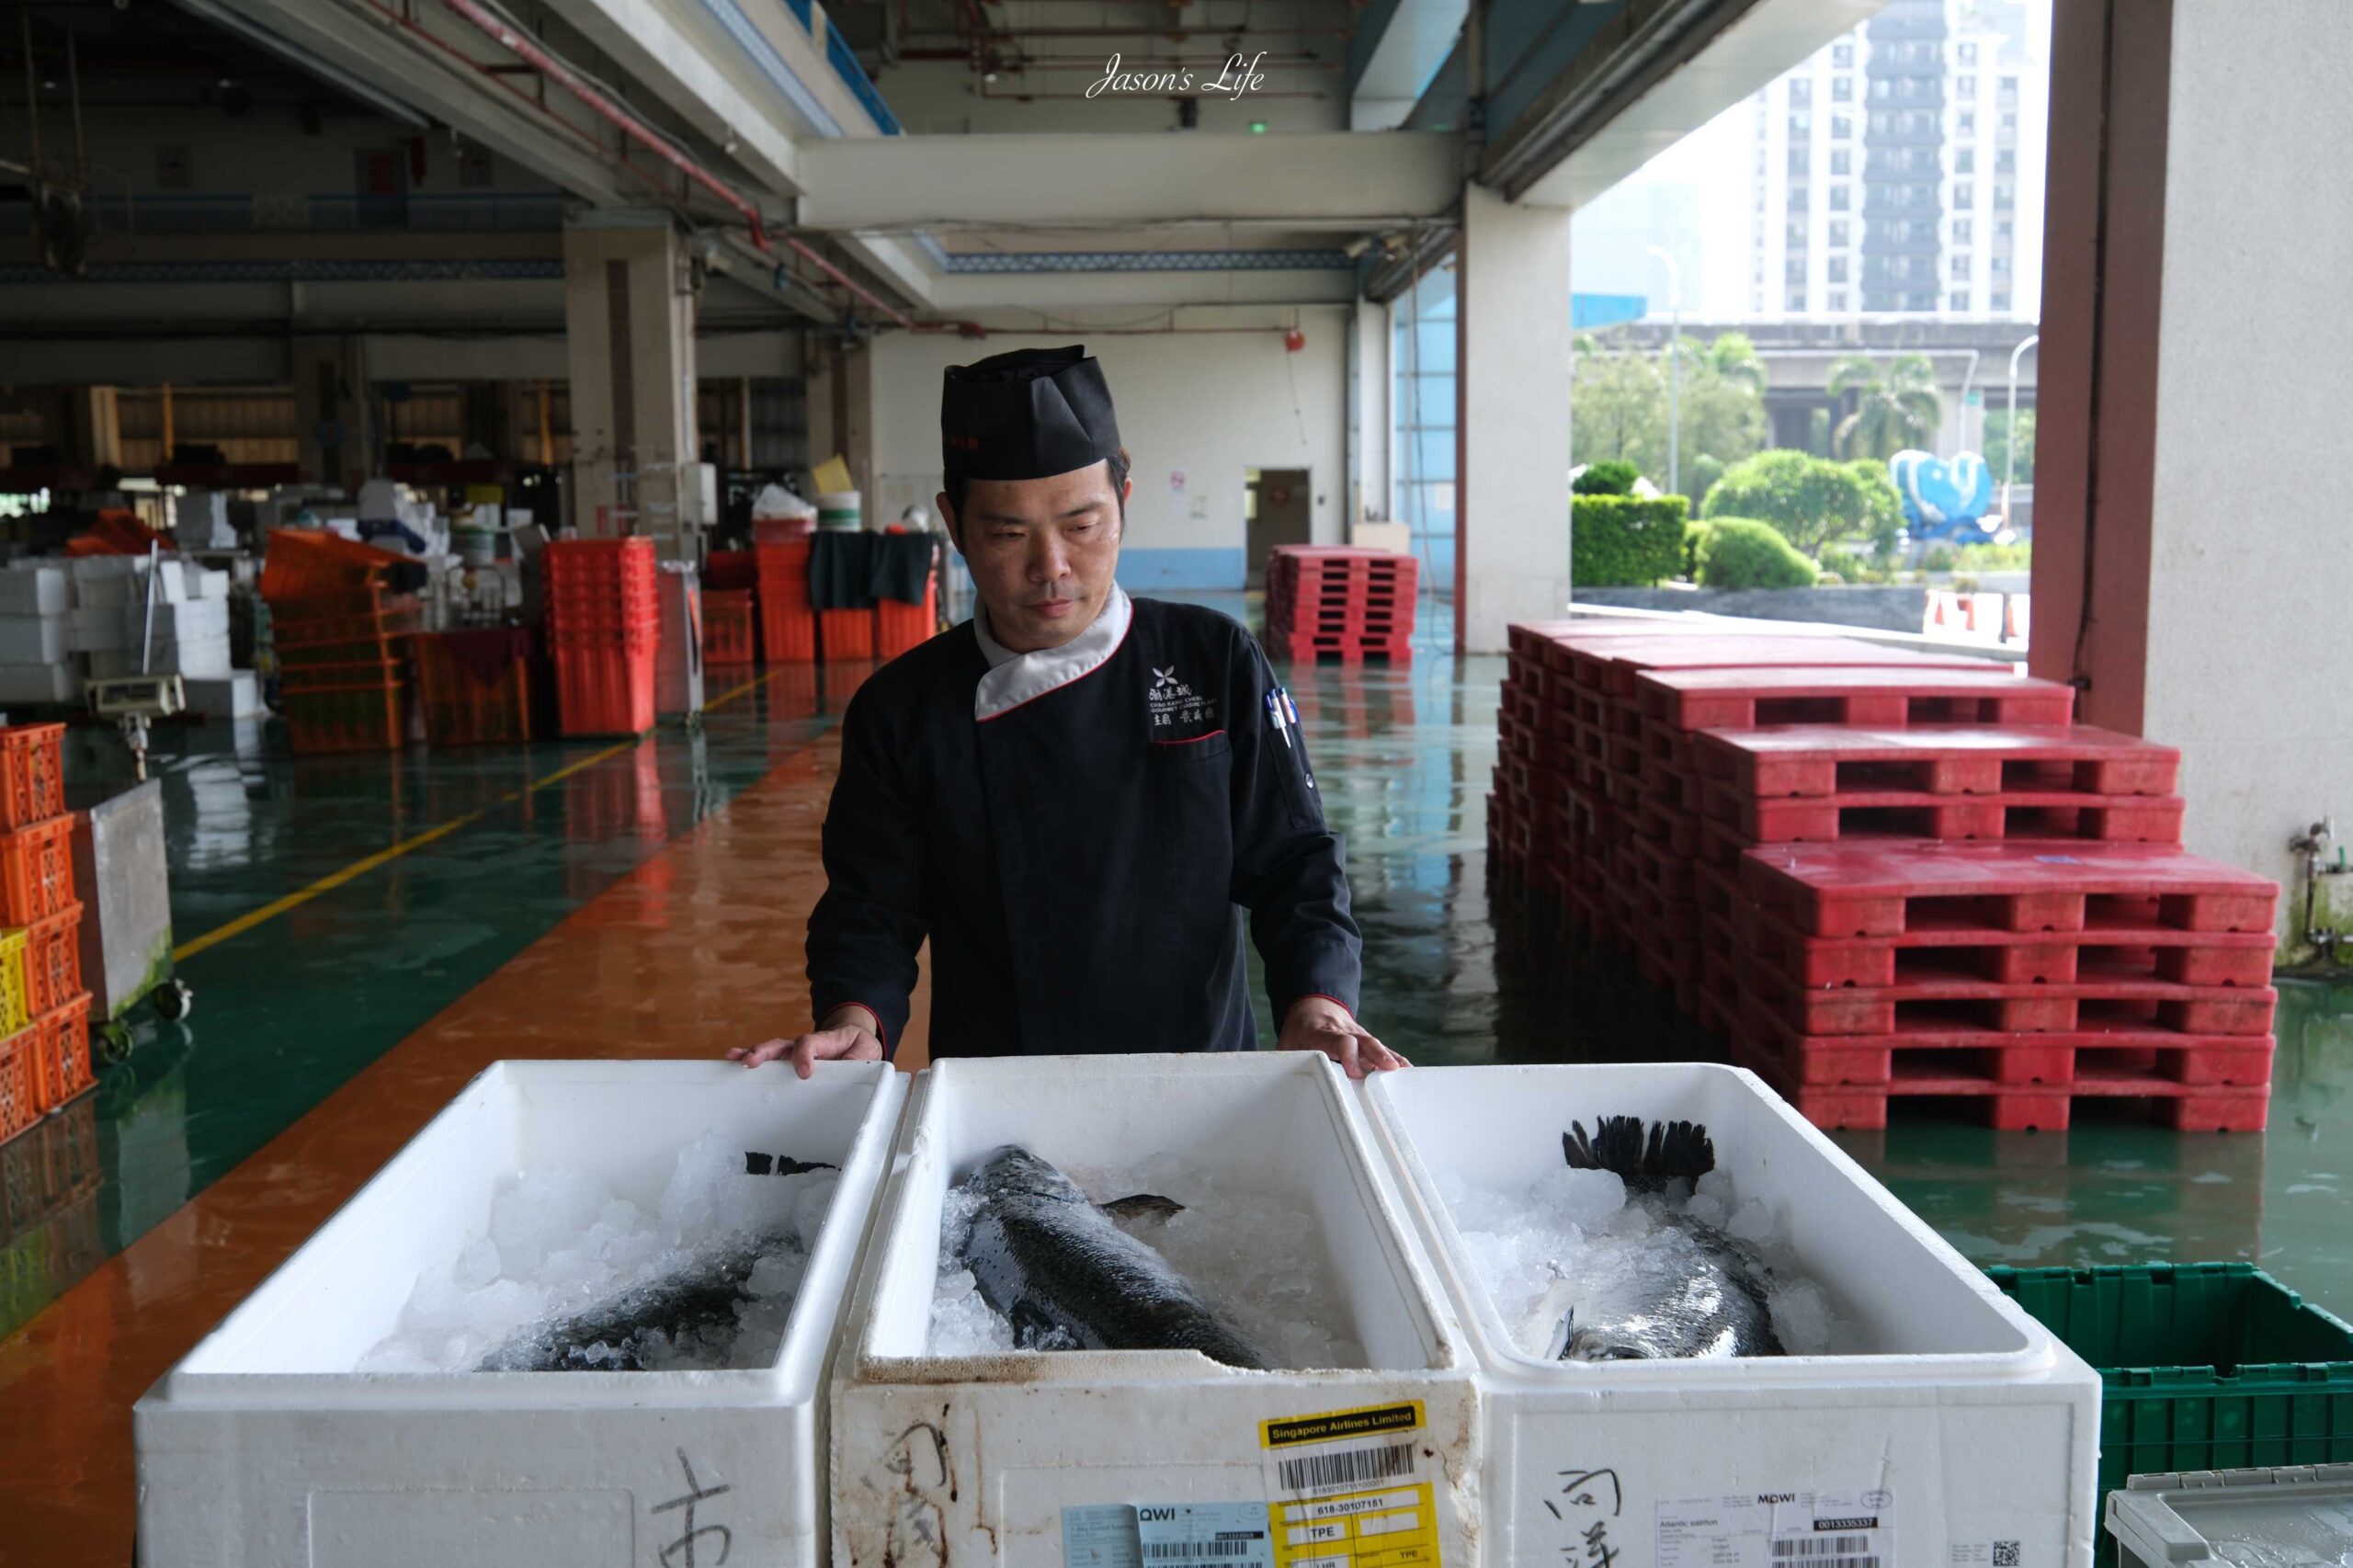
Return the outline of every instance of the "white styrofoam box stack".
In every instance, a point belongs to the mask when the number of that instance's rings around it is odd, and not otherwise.
[[[233,548],[236,536],[228,516],[228,495],[219,492],[191,490],[173,500],[173,538],[182,550],[207,550]]]
[[[63,662],[69,651],[69,623],[67,616],[0,615],[0,664],[40,665]]]
[[[813,1565],[824,1558],[823,1374],[903,1097],[902,1077],[885,1063],[821,1063],[811,1081],[715,1062],[501,1062],[481,1074],[342,1210],[137,1403],[134,1414],[142,1562],[162,1568],[233,1562],[247,1568],[378,1568],[428,1562],[438,1568],[573,1568],[580,1562],[657,1562],[659,1545],[697,1534],[698,1558],[756,1564]],[[351,1369],[393,1326],[423,1271],[447,1271],[471,1239],[483,1236],[500,1178],[537,1165],[592,1170],[644,1209],[654,1208],[680,1149],[712,1129],[756,1150],[838,1164],[842,1173],[832,1212],[817,1236],[775,1366],[747,1370],[360,1375]]]
[[[83,676],[69,660],[48,664],[0,664],[0,704],[79,704],[83,696]]]
[[[1427,1068],[1374,1076],[1361,1093],[1477,1355],[1486,1409],[1483,1547],[1489,1563],[1581,1561],[1597,1527],[1622,1564],[1758,1563],[1808,1556],[1773,1542],[1813,1536],[1803,1494],[1838,1513],[1891,1521],[1893,1547],[1865,1528],[1829,1532],[1873,1541],[1846,1554],[1900,1565],[2006,1562],[2087,1568],[2093,1544],[2099,1377],[1748,1072],[1709,1064]],[[1843,1323],[1826,1356],[1703,1360],[1547,1361],[1521,1352],[1474,1270],[1437,1182],[1444,1175],[1490,1187],[1522,1188],[1560,1164],[1569,1124],[1613,1115],[1702,1122],[1739,1201],[1758,1199]]]
[[[1466,1562],[1475,1549],[1477,1392],[1459,1331],[1379,1173],[1354,1094],[1321,1055],[1219,1053],[948,1060],[917,1078],[868,1256],[853,1292],[833,1389],[834,1563],[965,1562],[1048,1568],[1087,1560],[1065,1523],[1125,1519],[1125,1560],[1139,1561],[1138,1519],[1156,1505],[1232,1505],[1232,1514],[1278,1507],[1272,1529],[1350,1533],[1357,1510],[1381,1507],[1417,1562]],[[1069,1169],[1119,1172],[1156,1153],[1203,1163],[1314,1214],[1292,1244],[1302,1260],[1321,1253],[1336,1293],[1324,1309],[1351,1330],[1369,1365],[1307,1371],[1237,1371],[1188,1350],[1029,1352],[949,1358],[928,1353],[944,1198],[950,1182],[1008,1142]],[[1287,1494],[1282,1487],[1318,1473],[1358,1475],[1362,1460],[1402,1449],[1409,1469],[1374,1485],[1368,1502]]]
[[[0,574],[0,615],[10,618],[59,617],[67,613],[72,604],[69,577],[64,567],[57,562],[28,561],[12,563],[10,569]]]

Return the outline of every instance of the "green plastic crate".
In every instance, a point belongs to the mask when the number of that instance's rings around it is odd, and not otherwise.
[[[2102,1500],[2133,1474],[2317,1464],[2353,1460],[2353,1326],[2313,1305],[2249,1263],[2206,1263],[1988,1270],[1988,1277],[2103,1375],[2098,1486]],[[2095,1561],[2114,1563],[2115,1540],[2102,1531]]]

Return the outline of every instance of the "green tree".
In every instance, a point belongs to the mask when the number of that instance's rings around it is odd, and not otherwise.
[[[1867,358],[1850,357],[1833,366],[1826,387],[1834,398],[1855,394],[1857,407],[1836,425],[1833,450],[1847,459],[1889,458],[1906,449],[1928,449],[1941,422],[1942,405],[1931,362],[1923,355],[1902,355],[1892,360],[1885,371]]]
[[[1668,447],[1668,386],[1664,358],[1660,354],[1607,347],[1590,335],[1577,337],[1572,409],[1573,450],[1579,462],[1626,460],[1660,485],[1666,480]],[[1687,488],[1694,494],[1704,493],[1692,480],[1709,470],[1694,465],[1703,456],[1731,465],[1760,449],[1768,429],[1763,400],[1764,367],[1745,335],[1728,332],[1709,344],[1685,337],[1677,346],[1680,376],[1680,460]]]
[[[1873,460],[1858,460],[1847,465],[1863,493],[1865,518],[1862,531],[1868,536],[1877,554],[1883,559],[1892,556],[1900,546],[1905,525],[1901,498],[1885,462]]]
[[[1800,551],[1813,555],[1826,543],[1870,531],[1875,528],[1873,497],[1856,467],[1788,449],[1765,451],[1730,469],[1704,497],[1700,512],[1705,518],[1739,517],[1768,522]]]
[[[1813,586],[1818,579],[1815,564],[1790,544],[1777,528],[1763,521],[1734,517],[1720,517],[1711,523],[1699,564],[1699,581],[1703,586],[1730,589]]]
[[[2011,446],[2008,413],[2006,409],[1986,414],[1983,441],[1983,453],[1996,491],[2006,479],[2006,468]],[[2027,408],[2017,415],[2017,466],[2014,482],[2020,484],[2033,483],[2036,421],[2035,411]]]

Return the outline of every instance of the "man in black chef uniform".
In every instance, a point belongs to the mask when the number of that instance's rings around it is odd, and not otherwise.
[[[1327,829],[1293,709],[1256,640],[1233,619],[1203,608],[1128,597],[1114,580],[1131,481],[1100,363],[1077,347],[1015,351],[946,370],[941,417],[947,488],[938,505],[978,589],[975,617],[893,661],[868,679],[845,712],[841,767],[822,833],[828,887],[810,916],[807,951],[815,1029],[727,1053],[751,1066],[789,1055],[803,1078],[816,1060],[887,1058],[904,1033],[923,940],[933,945],[933,1056],[1254,1050],[1242,940],[1242,911],[1263,959],[1281,1049],[1324,1051],[1353,1075],[1405,1063],[1355,1021],[1361,950],[1337,838]]]

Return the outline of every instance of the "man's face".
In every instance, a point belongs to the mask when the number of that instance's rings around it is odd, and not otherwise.
[[[972,481],[967,487],[963,515],[956,514],[944,492],[937,500],[950,534],[972,571],[991,633],[1008,650],[1027,652],[1059,646],[1092,624],[1108,597],[1118,558],[1124,501],[1132,481],[1114,494],[1108,460],[1059,475],[1021,481]]]

